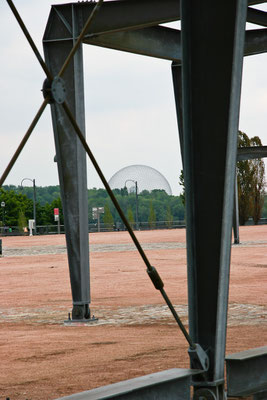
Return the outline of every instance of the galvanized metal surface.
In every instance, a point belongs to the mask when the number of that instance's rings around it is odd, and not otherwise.
[[[252,159],[263,158],[267,157],[267,146],[256,146],[252,147],[246,147],[238,148],[237,159],[237,161],[247,160]]]
[[[176,113],[178,125],[178,129],[180,145],[180,150],[182,162],[182,165],[184,165],[184,145],[183,120],[182,99],[182,67],[180,63],[173,62],[172,65],[172,74],[173,86],[175,101],[176,109]]]
[[[183,99],[184,153],[184,164],[186,196],[187,242],[189,292],[189,318],[190,334],[208,353],[210,360],[210,367],[204,380],[194,381],[194,385],[222,385],[224,377],[224,361],[230,255],[236,156],[239,107],[246,17],[246,1],[237,1],[229,3],[217,2],[214,8],[210,1],[196,2],[185,0],[181,2],[182,21]],[[207,142],[219,150],[213,153],[207,149]],[[227,22],[227,33],[225,29],[225,19]]]
[[[104,2],[101,8],[101,12],[94,19],[90,27],[88,34],[97,34],[110,33],[140,29],[157,25],[162,23],[175,21],[180,18],[180,13],[179,0],[165,0],[163,3],[162,0],[135,0],[131,1],[119,0],[118,1]],[[72,20],[72,7],[81,12],[81,27],[83,27],[96,4],[92,2],[83,2],[81,3],[72,3],[61,5],[56,5],[52,6],[50,17],[46,29],[44,41],[60,39],[64,36],[71,40]],[[57,28],[56,25],[62,25],[60,32]],[[50,39],[48,36],[48,31],[50,34]]]
[[[246,35],[244,53],[245,56],[249,56],[266,52],[267,50],[267,29],[259,29],[257,30],[247,30]]]
[[[267,346],[252,349],[229,355],[226,358],[227,382],[228,396],[247,396],[259,392],[259,394],[258,398],[266,399],[267,397],[262,397],[264,393],[260,393],[261,392],[267,392]]]
[[[112,33],[94,36],[89,35],[85,37],[84,43],[95,45],[99,46],[142,55],[169,60],[174,60],[177,62],[181,62],[181,52],[180,39],[181,33],[179,30],[158,26],[156,27],[150,27],[143,29],[139,29],[135,31],[129,31]]]
[[[88,216],[87,193],[86,154],[76,135],[74,130],[60,104],[55,103],[51,104],[52,116],[55,140],[57,161],[65,222],[66,236],[73,302],[75,306],[82,307],[90,303],[89,258],[88,232],[87,227]],[[85,133],[84,96],[83,75],[83,61],[82,48],[80,47],[74,57],[64,75],[65,84],[67,88],[66,99],[79,124]],[[45,58],[49,69],[54,76],[57,76],[63,64],[73,47],[73,42],[68,42],[44,43]],[[80,17],[77,11],[73,7],[72,11],[73,27],[73,41],[76,36],[78,31],[81,31],[80,21]],[[62,28],[57,25],[58,30],[62,33]]]
[[[233,228],[234,240],[234,244],[238,244],[240,243],[239,230],[239,217],[238,198],[238,193],[237,174],[235,177],[234,200],[233,219]]]
[[[142,2],[136,1],[114,1],[103,4],[101,11],[90,26],[90,28],[83,42],[99,46],[165,59],[181,62],[180,30],[178,30],[156,25],[163,22],[169,22],[180,19],[179,2],[172,0],[165,1],[163,6],[159,0],[154,1],[152,6],[151,0],[147,0]],[[70,9],[71,4],[53,6],[48,26],[50,31],[54,29],[53,24],[57,23],[62,24],[62,31],[61,38],[56,32],[49,38],[45,37],[44,41],[57,40],[72,40],[72,25]],[[261,53],[267,51],[267,29],[260,29],[258,30],[250,30],[246,32],[244,55],[249,55]],[[93,3],[75,4],[77,9],[80,8],[82,12],[82,21],[85,22],[87,17],[93,9]],[[259,11],[251,9],[253,13]],[[124,13],[123,18],[119,17]]]
[[[95,45],[132,53],[174,61],[178,64],[182,64],[181,57],[181,32],[178,30],[160,26],[148,28],[132,31],[127,31],[115,33],[111,33],[96,36],[92,35],[87,35],[84,40],[84,43]],[[267,29],[258,29],[256,30],[248,30],[245,37],[244,56],[249,56],[267,52]]]
[[[168,370],[148,375],[106,386],[70,396],[64,397],[57,400],[97,400],[112,399],[139,400],[190,400],[190,382],[192,375],[199,373],[188,369],[171,369]]]

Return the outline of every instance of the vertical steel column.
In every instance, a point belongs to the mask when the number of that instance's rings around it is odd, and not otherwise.
[[[180,144],[180,149],[182,161],[182,166],[184,163],[184,146],[183,129],[182,108],[182,65],[175,62],[172,62],[172,72],[173,86],[175,99],[178,128]]]
[[[54,103],[51,108],[56,149],[56,154],[63,207],[71,285],[73,302],[73,308],[72,315],[73,319],[81,319],[90,317],[89,305],[90,301],[89,262],[88,225],[88,207],[86,161],[86,154],[62,107]],[[84,94],[82,46],[77,52],[63,76],[67,92],[66,100],[82,131],[85,132]],[[67,34],[73,40],[44,40],[45,61],[54,76],[58,73],[71,49],[78,34],[81,30],[79,14],[80,9],[72,6],[72,32]],[[62,25],[53,23],[53,37],[64,38],[65,32]]]
[[[240,243],[239,232],[239,212],[238,193],[237,174],[236,172],[235,178],[235,182],[234,199],[234,205],[233,224],[234,243],[234,244],[238,244]]]
[[[182,20],[182,45],[183,115],[184,137],[185,144],[184,165],[186,194],[187,244],[188,270],[189,311],[190,333],[194,341],[198,343],[207,351],[210,361],[210,367],[206,375],[199,380],[194,379],[194,386],[211,387],[216,399],[223,399],[224,366],[228,297],[229,273],[235,175],[239,110],[247,4],[245,0],[222,1],[202,0],[181,0]]]

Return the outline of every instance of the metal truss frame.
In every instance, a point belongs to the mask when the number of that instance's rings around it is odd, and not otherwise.
[[[147,268],[147,272],[155,287],[161,293],[189,344],[190,366],[198,372],[192,375],[192,383],[195,387],[194,400],[206,399],[225,400],[224,369],[230,264],[231,234],[234,202],[235,168],[237,157],[255,157],[266,153],[266,148],[241,150],[237,155],[237,137],[243,57],[267,51],[267,29],[262,29],[245,32],[245,21],[267,27],[267,13],[247,6],[262,3],[258,1],[234,0],[230,2],[206,0],[200,2],[195,0],[121,0],[74,3],[52,6],[43,41],[45,56],[45,63],[11,0],[7,1],[46,75],[46,79],[43,86],[44,100],[11,161],[0,179],[1,186],[22,150],[47,105],[51,105],[56,151],[66,228],[66,234],[73,304],[72,318],[90,320],[89,254],[87,222],[88,218],[85,155],[89,156],[129,232]],[[185,178],[186,196],[188,281],[189,303],[189,335],[183,326],[164,289],[163,284],[155,268],[151,265],[107,183],[85,139],[85,115],[83,93],[82,43],[100,46],[164,59],[172,61],[173,82]],[[181,19],[181,31],[161,25]],[[212,143],[216,151],[208,152],[207,143]]]

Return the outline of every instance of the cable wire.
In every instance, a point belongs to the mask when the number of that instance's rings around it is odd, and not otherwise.
[[[43,102],[32,122],[30,126],[24,136],[22,140],[12,158],[5,170],[0,179],[0,186],[1,188],[3,184],[9,173],[13,167],[16,161],[24,147],[28,140],[30,136],[41,116],[47,105],[50,99],[46,98]]]
[[[45,73],[48,79],[52,81],[53,77],[44,61],[37,48],[33,40],[17,10],[12,0],[6,0],[10,7],[21,28],[29,43],[41,66]]]

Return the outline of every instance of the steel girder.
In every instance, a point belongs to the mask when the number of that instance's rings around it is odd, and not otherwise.
[[[267,13],[263,11],[258,10],[253,8],[248,8],[247,17],[247,21],[251,23],[257,24],[263,26],[267,26]]]
[[[89,31],[83,42],[85,43],[118,50],[175,61],[176,63],[181,62],[181,31],[157,25],[167,22],[171,22],[180,19],[180,12],[179,1],[175,0],[168,0],[163,3],[161,0],[153,1],[153,6],[151,0],[140,1],[140,0],[119,0],[103,4],[101,12],[93,21]],[[81,29],[93,9],[94,3],[79,3],[74,5],[70,4],[53,6],[44,38],[44,42],[60,40],[73,40],[72,25],[72,6],[76,10],[80,10],[80,27]],[[250,55],[267,52],[267,29],[247,31],[245,40],[244,55]],[[261,17],[257,23],[266,27],[267,19],[267,13],[257,10],[249,8],[247,21],[255,23],[258,13]],[[253,21],[249,16],[254,15]],[[61,26],[60,29],[55,26]]]
[[[133,31],[119,32],[99,35],[90,37],[90,34],[85,38],[84,43],[90,44],[113,49],[158,58],[174,61],[176,64],[181,63],[181,32],[178,30],[160,26],[148,28]],[[258,29],[246,31],[244,51],[244,55],[248,56],[257,54],[267,52],[267,29]]]
[[[242,0],[230,2],[218,1],[215,6],[211,0],[201,2],[186,0],[182,0],[182,9],[183,107],[184,141],[184,167],[186,195],[187,245],[189,291],[189,311],[190,335],[209,353],[210,365],[205,384],[201,380],[195,385],[220,385],[224,378],[224,366],[228,296],[231,236],[233,209],[233,195],[234,191],[240,97],[247,4]],[[212,147],[217,149],[216,153],[207,149],[207,143],[212,143]],[[227,31],[224,30],[227,19]],[[224,398],[221,393],[219,398]]]
[[[247,160],[252,159],[263,158],[267,157],[267,146],[257,146],[253,147],[248,147],[238,148],[237,159],[237,161]]]
[[[53,103],[51,107],[56,149],[56,153],[63,208],[71,283],[73,302],[73,319],[88,318],[90,298],[89,261],[88,226],[88,207],[86,161],[86,155],[64,111],[60,105]],[[83,69],[82,47],[81,46],[63,77],[67,85],[67,102],[83,132],[85,132]],[[73,46],[73,42],[81,28],[79,15],[79,11],[72,7],[72,22],[73,40],[44,43],[45,60],[52,74],[56,76]],[[62,35],[62,24],[53,24],[54,33],[58,29],[58,33]]]
[[[232,354],[226,357],[227,383],[229,396],[234,397],[241,397],[248,396],[255,393],[254,400],[267,399],[267,376],[266,372],[267,356],[267,346],[262,347],[246,350],[238,353]]]
[[[107,400],[111,399],[130,400],[190,400],[190,382],[192,375],[198,373],[194,370],[184,369],[175,369],[167,370],[148,375],[143,376],[101,387],[62,398],[56,400],[98,400],[103,399]]]

